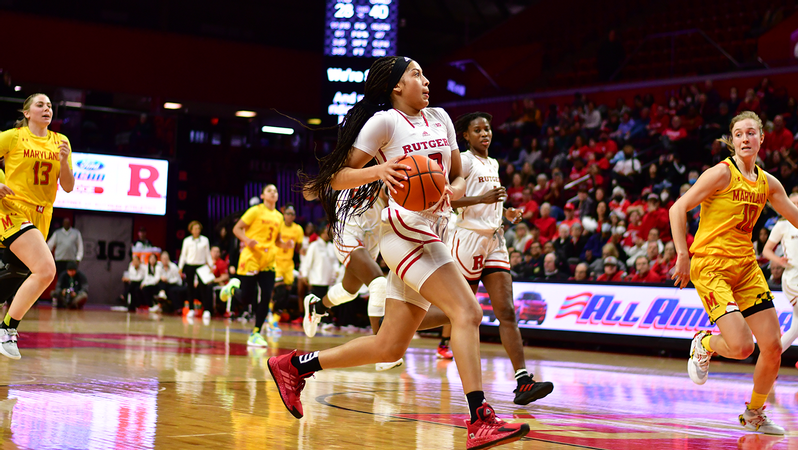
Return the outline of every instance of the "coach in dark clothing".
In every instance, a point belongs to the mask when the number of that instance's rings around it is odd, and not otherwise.
[[[69,262],[65,271],[59,277],[55,290],[51,291],[51,297],[53,301],[53,305],[58,308],[81,309],[87,301],[88,293],[88,281],[85,275],[81,272],[77,270],[77,264],[73,262]]]

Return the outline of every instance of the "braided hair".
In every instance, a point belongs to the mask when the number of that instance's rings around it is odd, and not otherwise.
[[[336,238],[349,218],[360,215],[367,211],[377,199],[382,183],[381,179],[360,187],[348,190],[349,195],[345,195],[346,191],[336,191],[330,186],[334,176],[345,167],[356,139],[365,124],[376,112],[392,109],[391,96],[394,86],[388,86],[397,56],[388,56],[377,59],[371,66],[365,84],[364,97],[351,108],[338,127],[338,140],[333,152],[319,159],[319,174],[313,177],[300,173],[304,191],[311,196],[319,198],[327,217],[332,234]]]
[[[478,118],[484,118],[490,123],[493,117],[491,114],[484,112],[480,112],[479,111],[462,115],[455,120],[454,124],[456,135],[458,139],[461,143],[465,141],[463,134],[468,131],[469,126],[472,121]],[[459,147],[463,149],[463,146]]]

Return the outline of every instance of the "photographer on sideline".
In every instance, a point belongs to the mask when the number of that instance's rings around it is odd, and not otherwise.
[[[51,291],[51,297],[53,301],[53,306],[57,308],[82,309],[87,300],[88,294],[88,281],[85,275],[77,269],[77,264],[71,260],[66,267],[66,271],[59,276],[55,290]]]

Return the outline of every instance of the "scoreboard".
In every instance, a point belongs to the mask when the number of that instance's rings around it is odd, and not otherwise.
[[[356,57],[375,58],[396,54],[396,43],[398,15],[397,4],[399,0],[328,0],[326,10],[324,55],[338,57]]]

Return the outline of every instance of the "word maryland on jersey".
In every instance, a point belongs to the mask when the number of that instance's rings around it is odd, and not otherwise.
[[[55,161],[59,160],[59,152],[38,150],[28,149],[23,149],[23,156],[26,158],[33,158],[38,159],[51,160]]]

